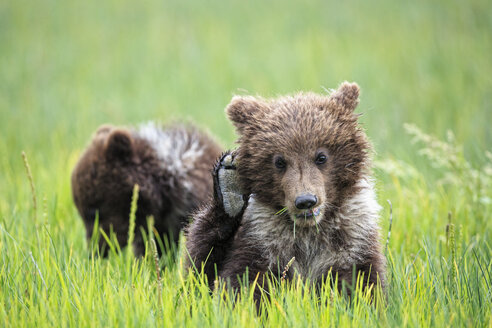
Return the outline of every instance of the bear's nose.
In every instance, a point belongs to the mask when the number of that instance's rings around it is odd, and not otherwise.
[[[317,197],[314,195],[310,194],[306,194],[304,195],[298,196],[295,201],[295,206],[299,209],[309,209],[313,207],[317,202]]]

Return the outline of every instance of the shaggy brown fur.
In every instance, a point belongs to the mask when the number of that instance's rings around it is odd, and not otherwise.
[[[353,269],[364,275],[369,284],[384,283],[385,261],[380,249],[378,219],[379,208],[370,178],[369,142],[357,122],[358,115],[353,113],[358,103],[359,86],[345,82],[329,96],[305,93],[269,100],[253,97],[234,97],[226,111],[240,135],[238,152],[233,154],[241,189],[249,198],[244,210],[234,217],[229,216],[224,209],[220,192],[219,171],[234,168],[228,167],[219,161],[214,172],[215,192],[212,202],[197,212],[187,232],[187,249],[198,270],[204,269],[210,283],[214,281],[215,273],[228,280],[233,287],[239,287],[238,277],[248,272],[250,281],[269,273],[278,276],[287,263],[295,256],[295,260],[288,274],[290,278],[295,273],[319,282],[331,272],[338,275],[339,281],[352,282]]]
[[[181,228],[188,223],[188,214],[209,198],[212,189],[211,168],[221,151],[220,147],[205,134],[190,126],[177,126],[163,129],[151,122],[136,129],[119,128],[106,125],[100,127],[94,136],[91,143],[72,172],[72,188],[74,201],[84,222],[88,240],[92,237],[96,214],[99,218],[99,225],[109,237],[110,230],[114,231],[121,248],[127,244],[131,196],[135,183],[140,187],[136,217],[136,227],[134,249],[136,255],[143,255],[144,247],[140,227],[147,227],[147,216],[154,216],[156,229],[160,234],[172,240],[178,236]],[[108,254],[104,238],[100,237],[99,242],[100,251],[104,255]]]

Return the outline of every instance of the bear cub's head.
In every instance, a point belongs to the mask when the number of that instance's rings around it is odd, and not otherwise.
[[[333,215],[342,206],[344,201],[357,191],[357,182],[368,174],[368,152],[370,144],[357,122],[358,115],[353,112],[358,104],[359,88],[357,84],[345,82],[330,95],[320,95],[312,93],[301,93],[269,100],[250,96],[235,96],[226,109],[229,118],[235,126],[239,135],[237,157],[239,178],[243,189],[257,200],[269,206],[275,211],[286,211],[288,218],[296,221],[298,225],[312,226]]]
[[[156,187],[152,182],[152,173],[158,165],[148,146],[144,144],[142,140],[135,138],[130,130],[123,128],[118,128],[103,124],[96,132],[90,145],[78,162],[72,173],[72,190],[75,204],[85,224],[87,239],[91,238],[97,216],[99,226],[110,237],[110,231],[114,232],[120,246],[125,246],[127,242],[131,199],[134,185],[138,184],[140,188],[136,216],[138,224],[151,214],[156,214],[156,210],[164,205]],[[100,248],[106,256],[107,250],[103,237],[99,238]]]

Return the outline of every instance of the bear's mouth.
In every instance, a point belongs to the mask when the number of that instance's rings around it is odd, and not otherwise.
[[[315,217],[319,216],[321,211],[320,207],[317,207],[317,208],[304,211],[303,213],[297,214],[296,213],[296,218],[303,219]]]

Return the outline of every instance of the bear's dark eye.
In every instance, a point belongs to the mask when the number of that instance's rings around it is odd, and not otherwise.
[[[276,168],[280,169],[284,169],[286,166],[287,165],[286,162],[283,157],[279,156],[278,156],[274,158],[274,163],[276,167]]]
[[[316,158],[315,162],[317,165],[321,165],[325,163],[326,163],[327,159],[327,156],[323,153],[319,153]]]

